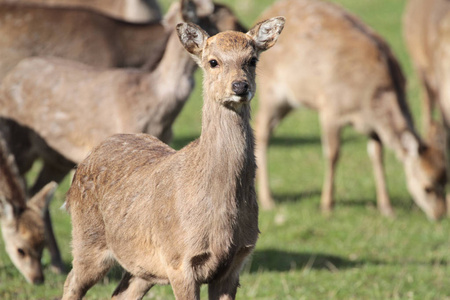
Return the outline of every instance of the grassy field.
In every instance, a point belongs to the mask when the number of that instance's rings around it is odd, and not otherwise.
[[[375,189],[370,162],[366,153],[366,137],[357,134],[350,128],[343,132],[343,144],[336,182],[336,208],[332,217],[326,218],[318,211],[323,174],[323,163],[317,116],[314,112],[303,110],[291,114],[278,128],[272,140],[269,153],[270,161],[271,186],[278,205],[274,211],[260,213],[260,236],[255,253],[243,271],[238,299],[450,299],[450,256],[449,219],[436,223],[429,222],[413,202],[407,191],[402,166],[388,150],[385,157],[389,191],[397,216],[394,220],[381,217],[375,206]],[[401,16],[406,0],[338,0],[342,5],[359,16],[387,39],[400,61],[408,78],[408,89],[409,99],[417,124],[420,125],[420,113],[419,96],[421,90],[404,47],[401,31]],[[53,275],[48,268],[49,258],[46,252],[44,259],[46,282],[41,286],[32,286],[26,283],[7,257],[0,239],[0,299],[57,299],[61,296],[65,275]],[[173,147],[179,148],[199,136],[200,127],[201,91],[199,84],[175,125]],[[59,188],[51,207],[55,230],[64,259],[69,269],[71,261],[70,246],[70,217],[60,209],[70,182],[68,177]],[[250,26],[264,8],[274,1],[267,0],[229,0],[224,2],[231,5],[245,25]],[[88,292],[87,299],[105,299],[109,298],[120,276],[120,270],[113,270],[103,281]],[[157,286],[148,293],[147,298],[156,299],[174,299],[169,286]],[[206,288],[202,287],[202,297],[206,300]],[[199,83],[202,74],[197,74]],[[253,104],[257,107],[257,97]],[[162,4],[167,7],[168,0]]]

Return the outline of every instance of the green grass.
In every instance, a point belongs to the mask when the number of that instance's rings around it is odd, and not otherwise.
[[[260,213],[261,234],[254,254],[241,275],[241,287],[238,292],[238,299],[450,299],[450,269],[449,265],[450,245],[450,223],[448,219],[438,223],[429,222],[424,215],[413,203],[406,189],[402,167],[391,152],[386,152],[386,170],[390,194],[397,216],[394,220],[383,218],[375,208],[375,190],[370,162],[366,153],[367,138],[357,134],[351,129],[344,130],[342,153],[337,173],[336,186],[336,208],[331,218],[323,217],[319,211],[319,205],[323,174],[323,163],[317,116],[314,112],[303,110],[294,113],[284,120],[275,133],[269,150],[271,185],[278,207],[273,211]],[[419,85],[404,47],[401,31],[401,15],[405,0],[342,0],[336,1],[359,16],[388,40],[407,74],[409,99],[417,124],[420,125]],[[0,239],[0,299],[56,299],[61,296],[65,275],[54,275],[48,270],[49,258],[47,253],[44,258],[46,281],[44,286],[32,286],[26,283],[5,254],[3,243]],[[201,89],[201,74],[198,72],[196,89],[176,123],[174,129],[174,147],[179,148],[198,136],[200,131]],[[68,178],[59,188],[51,207],[57,237],[66,263],[70,266],[70,217],[60,209],[69,183]],[[245,25],[250,26],[262,10],[274,1],[228,0]],[[87,299],[109,299],[120,275],[120,271],[116,270],[88,292]],[[170,287],[157,286],[150,291],[147,298],[158,299],[174,299]],[[206,299],[205,286],[201,296]],[[162,5],[167,8],[167,1]]]

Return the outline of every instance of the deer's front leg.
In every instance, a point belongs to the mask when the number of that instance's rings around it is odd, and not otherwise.
[[[386,182],[385,178],[383,162],[383,151],[381,141],[376,137],[371,137],[368,143],[368,153],[372,163],[376,183],[377,203],[378,208],[382,215],[392,217],[394,214],[390,201],[386,186]]]
[[[340,139],[340,125],[333,122],[332,123],[333,117],[325,113],[320,115],[320,119],[322,127],[322,144],[325,160],[326,167],[321,199],[321,208],[322,212],[326,213],[330,213],[334,205],[333,197],[334,189],[334,180],[336,165],[339,157]]]
[[[142,299],[149,290],[153,287],[155,283],[134,276],[128,272],[125,272],[119,284],[113,294],[111,299],[118,300],[138,300]]]

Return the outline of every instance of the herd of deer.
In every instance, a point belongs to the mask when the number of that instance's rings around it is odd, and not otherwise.
[[[72,219],[73,268],[66,280],[63,299],[80,299],[117,261],[124,269],[124,275],[113,295],[113,299],[141,299],[153,285],[170,283],[177,299],[199,299],[199,285],[208,282],[210,299],[234,299],[239,282],[239,271],[245,259],[254,249],[258,236],[258,208],[254,183],[255,175],[259,180],[258,198],[263,209],[274,207],[269,187],[267,149],[270,136],[279,122],[293,109],[303,106],[318,110],[326,167],[320,206],[325,213],[332,209],[335,168],[339,154],[341,128],[348,124],[369,137],[368,150],[375,174],[378,208],[383,215],[393,216],[385,179],[382,155],[384,145],[393,150],[403,164],[408,188],[414,201],[430,219],[437,220],[446,214],[447,153],[450,148],[450,2],[445,0],[409,0],[404,16],[404,34],[415,67],[425,87],[424,123],[428,137],[424,141],[415,129],[406,98],[405,79],[397,59],[384,39],[354,16],[335,4],[319,0],[285,0],[277,2],[263,13],[258,23],[247,32],[229,8],[206,0],[177,0],[162,18],[157,2],[148,0],[0,0],[0,222],[6,249],[12,261],[30,283],[40,283],[44,280],[40,261],[44,245],[49,248],[53,270],[63,273],[63,264],[53,232],[48,205],[57,184],[77,165],[76,171],[65,202]],[[172,137],[172,125],[192,91],[196,66],[204,71],[202,130],[200,137],[178,152],[167,146]],[[256,64],[259,70],[259,109],[256,116],[255,143],[250,123],[250,102],[256,92],[255,73]],[[38,158],[42,161],[42,168],[35,182],[27,187],[24,176]],[[446,134],[438,131],[432,116],[435,105],[440,111]],[[258,56],[276,43],[269,56]]]

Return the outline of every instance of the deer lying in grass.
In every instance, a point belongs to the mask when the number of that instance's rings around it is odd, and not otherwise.
[[[101,143],[78,167],[66,201],[73,223],[73,268],[65,282],[63,300],[79,299],[117,262],[127,271],[113,295],[120,299],[140,299],[155,284],[171,284],[176,299],[199,299],[200,284],[209,283],[209,299],[234,299],[239,282],[239,272],[244,260],[255,246],[258,234],[258,209],[254,187],[255,163],[253,134],[250,125],[250,102],[255,92],[255,69],[259,53],[274,45],[284,25],[284,18],[276,17],[258,24],[246,34],[232,31],[224,32],[208,38],[207,33],[195,25],[187,23],[178,24],[177,30],[181,43],[204,70],[204,100],[201,137],[177,152],[154,137],[143,134],[128,134],[116,135]]]
[[[386,145],[394,151],[403,164],[409,190],[415,201],[430,219],[438,219],[445,214],[444,190],[445,182],[444,154],[423,142],[414,128],[406,100],[404,88],[405,80],[398,63],[385,41],[359,20],[336,5],[322,1],[304,0],[279,1],[262,15],[261,19],[284,13],[289,21],[278,44],[269,56],[261,58],[260,69],[260,98],[256,129],[259,188],[259,198],[263,208],[271,208],[274,204],[270,194],[267,166],[267,147],[270,135],[278,123],[292,110],[303,105],[318,111],[322,130],[322,141],[326,164],[326,169],[321,201],[321,209],[327,213],[332,209],[335,168],[339,152],[339,134],[344,125],[351,124],[358,131],[369,136],[368,150],[375,173],[378,209],[385,215],[393,214],[386,186],[382,157],[382,144]]]
[[[14,157],[10,154],[5,141],[0,136],[0,225],[6,250],[12,261],[28,282],[35,284],[43,283],[44,279],[41,262],[42,252],[45,245],[44,212],[46,210],[56,188],[56,183],[53,182],[48,184],[28,201],[26,195],[25,186],[15,164]]]
[[[16,4],[24,4],[22,3],[41,5],[55,7],[65,7],[85,8],[97,11],[117,19],[132,22],[142,22],[159,21],[162,17],[160,8],[156,0],[0,0],[0,2]]]
[[[31,189],[32,194],[50,181],[60,182],[73,167],[84,159],[92,148],[109,136],[116,133],[133,133],[142,132],[149,133],[168,143],[171,138],[171,126],[192,91],[193,85],[193,74],[196,67],[195,63],[179,43],[176,32],[172,30],[163,58],[153,72],[149,72],[127,69],[101,70],[74,62],[53,58],[33,58],[24,60],[5,78],[0,89],[0,116],[3,124],[0,128],[9,128],[13,133],[8,141],[12,150],[18,161],[21,174],[26,173],[37,158],[42,158],[43,166],[36,181]],[[233,19],[228,8],[221,6],[210,16],[203,18],[197,18],[196,13],[197,7],[191,1],[185,0],[181,13],[179,5],[171,11],[178,11],[172,19],[182,21],[181,14],[185,15],[184,20],[189,21],[194,19],[210,32],[215,33],[219,30],[240,28],[239,24],[232,22],[226,22],[226,26],[234,26],[228,29],[220,21]],[[50,217],[47,217],[50,241],[49,246],[55,262],[59,260],[59,252],[51,230]]]
[[[442,38],[442,32],[441,28],[444,21],[450,18],[450,2],[445,0],[409,0],[406,6],[403,17],[403,29],[405,41],[414,66],[424,87],[424,92],[422,100],[423,107],[422,111],[425,130],[427,133],[432,121],[434,108],[439,102],[442,87],[446,83],[440,84],[437,68],[443,65],[441,60],[437,56],[440,46]],[[443,100],[439,107],[445,104]]]

